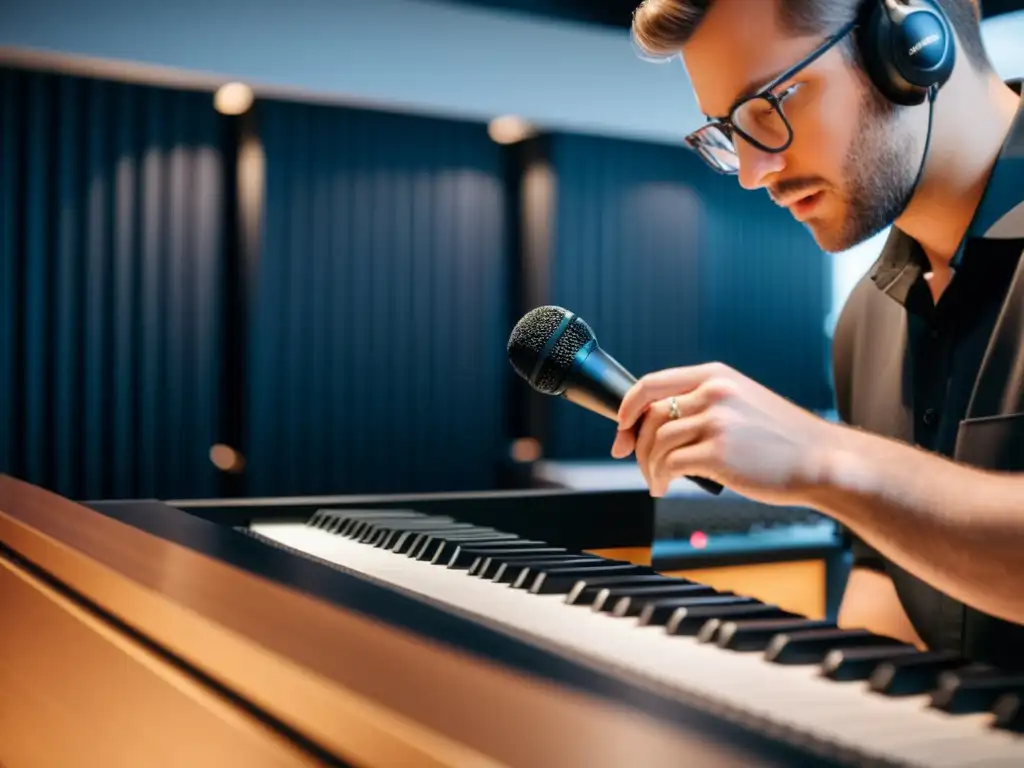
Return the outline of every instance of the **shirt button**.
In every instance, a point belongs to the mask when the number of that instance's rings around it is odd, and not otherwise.
[[[926,426],[930,426],[934,425],[937,420],[938,415],[936,410],[933,408],[927,408],[924,412],[922,418],[923,422]]]

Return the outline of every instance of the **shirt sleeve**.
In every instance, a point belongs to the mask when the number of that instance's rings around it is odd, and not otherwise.
[[[885,558],[874,549],[865,543],[857,536],[844,529],[849,542],[850,549],[852,556],[852,568],[862,568],[875,571],[882,573],[886,573],[886,563]]]

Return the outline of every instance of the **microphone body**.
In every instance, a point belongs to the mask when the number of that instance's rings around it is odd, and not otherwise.
[[[601,349],[592,330],[581,318],[559,307],[546,306],[536,308],[522,318],[514,329],[508,345],[509,359],[516,371],[539,393],[561,397],[616,422],[621,402],[637,379],[609,354]],[[711,494],[718,495],[724,490],[721,484],[704,478],[688,476],[690,480]]]
[[[629,390],[638,380],[613,357],[598,346],[596,340],[592,340],[577,352],[565,381],[565,388],[561,396],[572,402],[616,422],[619,406]],[[719,495],[723,489],[722,485],[706,478],[686,476],[693,482],[709,493]],[[636,426],[642,425],[642,416]]]
[[[595,339],[585,345],[575,356],[571,367],[565,381],[565,389],[560,395],[581,406],[612,420],[617,420],[618,410],[624,397],[637,380],[620,363],[598,346]]]

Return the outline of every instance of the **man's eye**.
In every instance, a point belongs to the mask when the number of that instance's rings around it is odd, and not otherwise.
[[[776,92],[776,98],[781,102],[789,98],[802,87],[803,83],[793,83]]]

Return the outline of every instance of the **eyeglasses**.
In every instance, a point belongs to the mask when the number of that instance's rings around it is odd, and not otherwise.
[[[793,141],[793,129],[782,108],[783,103],[799,89],[800,84],[796,84],[776,93],[780,85],[790,79],[833,47],[855,28],[857,22],[850,22],[801,61],[774,79],[755,94],[743,98],[734,104],[726,118],[710,118],[708,123],[685,137],[685,144],[693,150],[712,168],[720,173],[732,175],[738,173],[739,163],[734,137],[738,135],[752,145],[766,152],[777,153],[786,150]]]

